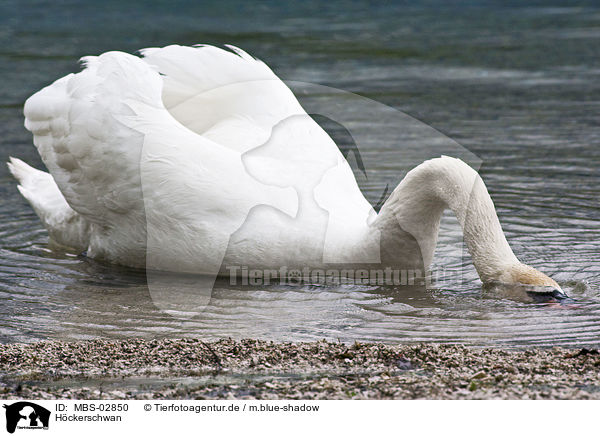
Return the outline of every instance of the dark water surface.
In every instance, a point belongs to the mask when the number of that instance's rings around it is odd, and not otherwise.
[[[284,80],[317,83],[352,92],[378,101],[415,118],[443,133],[481,159],[481,173],[495,202],[507,236],[518,258],[552,275],[579,302],[576,307],[548,307],[484,292],[469,258],[465,255],[455,219],[445,215],[434,265],[448,273],[425,292],[400,287],[279,285],[242,289],[220,281],[204,314],[185,322],[173,318],[154,307],[144,274],[47,249],[47,234],[17,188],[4,165],[0,166],[0,342],[31,341],[47,338],[72,339],[142,337],[253,337],[285,341],[319,339],[400,342],[428,340],[486,345],[539,345],[600,346],[600,9],[584,3],[576,7],[546,6],[517,7],[490,2],[471,7],[448,6],[447,2],[428,2],[421,6],[369,6],[353,2],[285,6],[275,2],[258,5],[251,2],[123,2],[7,1],[0,3],[0,162],[14,155],[42,168],[29,133],[23,128],[22,105],[28,96],[66,73],[78,70],[77,58],[110,50],[134,51],[142,47],[202,43],[238,45],[268,63]],[[413,161],[400,158],[403,147],[395,138],[398,128],[351,101],[345,108],[353,111],[353,123],[368,138],[358,144],[375,177],[361,186],[370,200],[382,192],[377,180],[401,178]],[[303,102],[325,104],[336,95],[309,93],[301,96]]]

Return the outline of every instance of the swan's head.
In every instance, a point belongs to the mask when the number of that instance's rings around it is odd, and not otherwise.
[[[536,302],[559,301],[568,299],[567,295],[558,284],[555,280],[543,273],[530,266],[519,263],[508,268],[501,274],[498,281],[503,285],[516,288],[523,291]]]

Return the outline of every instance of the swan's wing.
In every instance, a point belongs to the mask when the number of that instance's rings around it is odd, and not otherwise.
[[[243,224],[249,210],[258,205],[268,205],[295,216],[297,197],[292,190],[313,196],[322,208],[330,211],[330,217],[356,216],[355,208],[365,215],[371,209],[360,193],[349,166],[331,139],[302,109],[289,89],[263,64],[247,56],[203,47],[178,60],[182,62],[207,49],[213,58],[198,78],[195,69],[185,64],[185,71],[176,70],[176,59],[161,66],[124,53],[112,52],[86,59],[86,70],[63,78],[31,97],[25,107],[26,125],[34,134],[34,143],[69,206],[92,223],[90,255],[137,266],[130,253],[139,253],[139,266],[144,266],[148,247],[150,267],[188,271],[202,264],[208,274],[218,269],[231,234]],[[193,88],[206,92],[198,96],[196,92],[173,107],[174,97],[182,94],[163,92],[163,83],[176,76],[179,89],[184,89],[184,71],[191,77],[185,84],[205,83],[207,88]],[[164,107],[163,98],[177,115],[177,107],[188,107],[207,130],[201,135],[185,126]],[[230,147],[231,143],[248,141],[252,146]],[[244,83],[242,72],[252,72]],[[225,140],[217,144],[211,135]]]
[[[174,117],[187,127],[196,132],[236,150],[245,151],[266,141],[275,125],[288,117],[305,113],[293,94],[285,84],[275,75],[267,65],[233,46],[230,51],[210,46],[187,47],[173,45],[162,48],[149,48],[141,51],[146,61],[164,75],[163,99],[165,106]]]
[[[85,69],[79,73],[67,75],[30,97],[25,104],[25,126],[34,134],[34,144],[69,206],[91,223],[90,255],[142,266],[144,262],[142,254],[146,245],[144,207],[139,166],[144,137],[143,133],[126,126],[118,118],[133,114],[132,110],[125,102],[129,100],[142,102],[159,108],[161,104],[161,78],[137,57],[117,52],[110,52],[97,57],[84,58]],[[139,261],[131,262],[123,257],[129,252],[138,253]]]
[[[131,114],[132,110],[122,102],[126,99],[139,100],[155,106],[160,105],[160,78],[135,57],[111,51],[101,56],[84,58],[86,67],[82,72],[65,76],[32,96],[25,102],[25,127],[32,132],[37,149],[69,205],[91,222],[104,227],[122,221],[124,217],[132,217],[144,210],[140,188],[139,161],[143,139],[141,134],[125,126],[118,120],[118,116]]]
[[[69,206],[94,224],[90,245],[90,254],[95,257],[105,257],[131,265],[137,265],[131,253],[140,253],[139,266],[145,266],[145,247],[160,257],[151,259],[153,267],[164,269],[190,270],[184,266],[189,259],[189,266],[206,265],[209,272],[220,266],[219,252],[224,252],[230,235],[241,225],[249,210],[257,204],[269,204],[293,214],[295,203],[293,192],[261,185],[245,171],[239,153],[215,143],[187,129],[171,116],[162,103],[162,77],[138,57],[118,52],[109,52],[98,57],[86,58],[86,69],[79,73],[67,76],[32,96],[25,104],[26,127],[33,132],[35,145]]]
[[[358,208],[364,216],[372,210],[361,193],[349,165],[332,139],[305,111],[289,88],[279,79],[267,65],[238,48],[230,46],[231,51],[209,46],[185,47],[174,45],[161,48],[152,48],[141,50],[145,60],[164,76],[163,98],[165,105],[175,118],[192,130],[224,146],[254,156],[246,162],[264,170],[251,172],[267,183],[266,179],[279,186],[284,186],[283,180],[288,178],[291,187],[315,189],[315,197],[322,208],[337,211],[340,216],[355,216]],[[259,164],[258,155],[262,155],[269,160]],[[307,170],[311,172],[311,180],[307,180]]]

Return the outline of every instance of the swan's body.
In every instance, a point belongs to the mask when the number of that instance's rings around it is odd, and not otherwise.
[[[551,278],[518,262],[503,234],[492,201],[479,175],[461,160],[446,157],[430,160],[410,171],[377,214],[361,194],[350,167],[329,136],[307,115],[291,92],[266,65],[235,48],[232,52],[206,46],[196,48],[174,46],[143,51],[144,59],[116,51],[85,59],[86,67],[82,72],[64,77],[32,96],[25,104],[26,127],[34,133],[34,142],[50,174],[34,169],[14,158],[8,166],[20,183],[20,192],[28,199],[56,244],[87,252],[88,256],[130,266],[209,274],[223,273],[230,266],[266,269],[378,264],[398,268],[426,268],[432,262],[442,210],[452,208],[463,228],[465,239],[482,282],[498,281],[560,288]]]

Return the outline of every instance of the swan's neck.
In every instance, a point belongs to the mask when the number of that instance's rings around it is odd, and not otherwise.
[[[465,241],[476,269],[483,282],[496,281],[508,267],[519,263],[508,243],[501,228],[492,200],[481,178],[476,171],[460,160],[447,157],[443,157],[425,162],[409,172],[384,205],[374,223],[379,229],[384,240],[382,254],[389,261],[396,257],[402,259],[407,233],[411,235],[420,251],[424,267],[428,267],[432,260],[435,249],[440,222],[443,211],[448,208],[454,212],[462,228]]]

